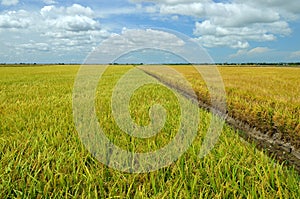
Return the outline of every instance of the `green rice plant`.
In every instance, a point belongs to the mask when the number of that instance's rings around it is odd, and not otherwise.
[[[199,109],[199,117],[200,121],[196,138],[188,150],[172,164],[156,171],[142,174],[125,173],[108,167],[98,161],[88,151],[82,143],[74,124],[72,109],[72,95],[74,82],[79,66],[43,66],[41,67],[0,67],[0,198],[298,198],[300,194],[300,178],[293,168],[284,166],[255,148],[254,144],[244,142],[232,128],[225,126],[218,142],[212,151],[202,159],[198,157],[202,142],[210,123],[212,115],[205,111]],[[155,103],[162,103],[171,115],[167,120],[166,125],[158,135],[149,139],[133,139],[119,129],[112,116],[110,104],[113,87],[122,76],[133,67],[130,66],[108,67],[99,84],[95,102],[99,122],[106,131],[107,137],[116,144],[125,149],[143,152],[159,149],[173,138],[174,130],[178,121],[178,105],[173,93],[164,87],[151,84],[137,90],[132,97],[130,108],[132,118],[138,123],[146,125],[149,121],[149,107]]]

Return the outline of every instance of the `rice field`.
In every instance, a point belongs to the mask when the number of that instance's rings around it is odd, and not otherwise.
[[[74,123],[72,104],[72,97],[74,82],[80,66],[59,66],[9,67],[0,67],[0,198],[298,198],[300,194],[300,176],[292,167],[288,167],[267,156],[256,148],[254,144],[248,143],[241,139],[236,131],[229,126],[225,125],[217,143],[208,155],[202,158],[198,156],[204,136],[208,130],[210,121],[213,116],[209,112],[199,109],[199,123],[197,135],[189,149],[180,157],[170,165],[153,172],[138,174],[133,174],[115,170],[101,163],[93,156],[89,152],[81,141]],[[298,134],[290,132],[297,130],[299,122],[299,98],[297,98],[298,69],[292,69],[288,74],[281,69],[272,69],[264,68],[264,73],[256,69],[251,70],[247,68],[221,68],[220,71],[223,76],[227,92],[229,113],[240,118],[244,108],[250,117],[249,122],[262,120],[266,110],[276,107],[273,112],[272,119],[277,114],[281,114],[281,120],[287,125],[277,127],[292,130],[286,134],[292,139],[298,140]],[[141,125],[146,125],[150,123],[149,112],[150,107],[156,103],[162,104],[166,110],[167,117],[166,122],[158,135],[145,139],[133,138],[124,132],[117,124],[112,114],[111,99],[115,85],[125,73],[129,71],[134,66],[111,66],[104,73],[98,85],[95,104],[98,121],[111,141],[125,150],[144,153],[157,150],[173,139],[179,127],[180,109],[176,96],[165,87],[153,84],[145,85],[142,89],[138,89],[131,98],[129,109],[131,116],[135,122]],[[183,73],[192,84],[199,96],[207,97],[201,80],[195,77],[192,69],[182,68],[175,68]],[[276,73],[272,85],[260,76],[267,75],[273,77]],[[261,115],[258,119],[254,117],[260,111]],[[269,120],[264,123],[269,129]],[[253,83],[250,87],[247,81]],[[260,90],[258,85],[264,85]],[[258,111],[252,111],[256,106]],[[269,98],[270,93],[275,95]]]
[[[300,147],[300,75],[300,68],[288,67],[218,67],[226,88],[227,106],[229,115],[245,122],[251,126],[254,127],[271,136],[277,136],[278,138],[291,143],[298,148]],[[210,97],[202,78],[195,72],[192,67],[174,67],[179,71],[192,83],[194,90],[196,90],[198,97],[209,104]]]

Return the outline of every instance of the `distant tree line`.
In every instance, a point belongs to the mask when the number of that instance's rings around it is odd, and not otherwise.
[[[214,65],[231,66],[300,66],[300,62],[291,62],[269,63],[256,63],[252,62],[246,63],[229,63],[225,62],[227,63],[162,63],[161,65]],[[144,63],[111,63],[108,65],[144,65]],[[158,65],[160,64],[145,64],[148,65]]]
[[[230,63],[224,62],[226,63],[162,63],[161,65],[213,65],[228,66],[300,66],[300,62],[290,62],[270,63],[256,63],[252,62],[246,63]],[[39,65],[80,65],[80,63],[62,63],[64,62],[58,63],[25,63],[21,62],[19,63],[0,63],[0,65],[18,66]],[[160,64],[159,63],[155,64],[135,63],[109,63],[109,65],[135,65],[133,66],[140,65],[160,65]]]
[[[271,65],[276,66],[293,66],[298,65],[299,67],[300,63],[300,62],[288,62],[272,63],[255,63],[252,62],[248,63],[216,63],[216,65],[237,65],[246,66],[244,65],[251,66],[267,66],[265,65],[270,66],[270,65],[273,66]]]

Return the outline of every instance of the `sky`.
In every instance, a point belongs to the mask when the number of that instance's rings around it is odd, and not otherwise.
[[[234,0],[95,0],[72,0],[68,1],[56,0],[0,0],[0,63],[84,63],[88,55],[108,40],[112,43],[109,50],[118,49],[121,44],[111,38],[130,34],[130,41],[139,42],[140,47],[154,40],[167,44],[173,36],[171,32],[177,32],[185,35],[204,48],[215,63],[268,62],[300,62],[300,5],[299,0],[254,0],[250,1]],[[148,56],[144,53],[136,53],[140,56]]]

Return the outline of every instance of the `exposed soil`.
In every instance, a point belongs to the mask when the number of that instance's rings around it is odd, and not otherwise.
[[[260,131],[259,129],[251,127],[251,126],[244,122],[236,119],[232,117],[228,116],[228,114],[221,111],[203,102],[197,98],[195,100],[195,96],[181,88],[177,86],[177,87],[168,82],[161,78],[157,75],[153,74],[148,71],[141,69],[147,74],[155,78],[167,86],[175,90],[187,98],[198,104],[200,108],[204,109],[223,118],[227,124],[233,127],[234,129],[239,130],[239,135],[244,139],[249,142],[254,142],[257,148],[264,151],[270,156],[274,157],[281,162],[283,162],[288,165],[294,167],[300,174],[300,148],[296,147],[289,142],[284,141],[280,136],[276,136],[276,133],[272,136]]]

